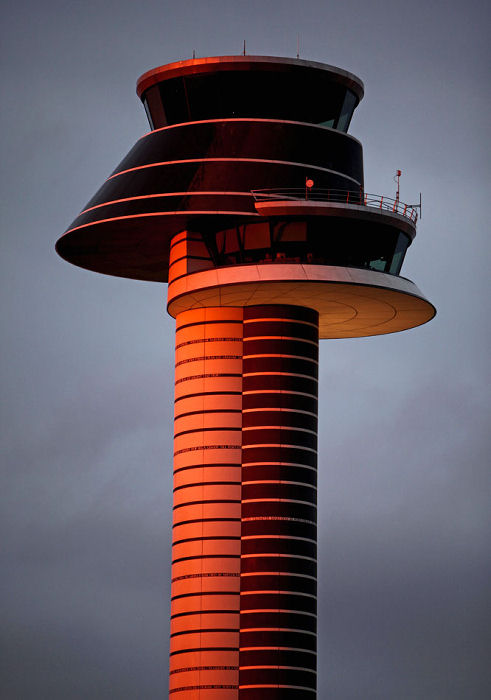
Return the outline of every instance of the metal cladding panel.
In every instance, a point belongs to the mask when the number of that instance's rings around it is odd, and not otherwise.
[[[113,175],[128,170],[157,163],[207,158],[249,158],[307,163],[343,173],[361,182],[363,178],[361,143],[353,137],[333,129],[297,122],[262,119],[226,119],[187,123],[153,131],[141,138],[113,171]]]
[[[306,177],[314,177],[317,187],[357,189],[363,185],[362,145],[350,136],[332,129],[303,123],[263,119],[226,119],[182,124],[154,131],[140,139],[120,165],[101,187],[57,243],[58,253],[67,260],[82,267],[103,273],[145,280],[166,281],[170,240],[179,231],[189,226],[219,229],[236,224],[244,217],[258,218],[251,189],[304,187]]]
[[[240,699],[314,697],[316,686],[316,500],[318,314],[310,309],[281,305],[247,306],[244,311],[243,358],[244,365],[242,450],[243,454],[241,548],[240,651],[239,694]],[[299,406],[296,400],[299,391],[306,400]]]
[[[272,699],[288,693],[315,692],[316,608],[316,497],[318,315],[312,310],[283,304],[242,308],[218,307],[187,311],[177,316],[176,361],[174,520],[173,526],[170,679],[171,694],[183,699],[191,693],[200,698],[211,692],[226,693],[229,698],[260,697],[265,690]],[[181,233],[173,250],[190,240],[186,232]]]
[[[241,485],[242,309],[215,308],[186,312],[178,316],[176,328],[176,372],[174,488],[170,649],[170,693],[178,699],[201,698],[237,700],[238,670]],[[187,238],[184,233],[178,240],[186,242]]]

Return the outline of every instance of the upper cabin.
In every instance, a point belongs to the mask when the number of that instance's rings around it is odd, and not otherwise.
[[[137,82],[137,93],[144,105],[152,130],[175,124],[216,119],[241,118],[255,118],[294,121],[329,127],[347,133],[354,110],[364,95],[363,82],[354,75],[339,68],[311,61],[262,56],[221,56],[195,59],[168,64],[147,72]]]

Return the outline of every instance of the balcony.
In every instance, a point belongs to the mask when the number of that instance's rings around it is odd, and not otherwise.
[[[290,202],[300,203],[304,206],[309,204],[340,205],[363,207],[402,216],[407,219],[415,226],[418,218],[415,206],[404,203],[397,199],[377,194],[367,193],[363,190],[349,190],[314,188],[287,188],[252,190],[258,213],[265,213],[263,204],[270,204],[276,202]]]

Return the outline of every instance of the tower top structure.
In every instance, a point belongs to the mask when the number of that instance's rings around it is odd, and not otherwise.
[[[137,83],[137,93],[144,103],[151,124],[155,129],[178,122],[208,118],[245,117],[278,118],[324,125],[347,131],[353,111],[364,95],[363,82],[352,73],[330,65],[307,60],[267,56],[250,56],[246,55],[197,58],[164,65],[142,74]]]
[[[424,323],[434,315],[434,309],[412,282],[399,276],[405,254],[416,233],[417,211],[396,199],[366,194],[361,143],[347,132],[353,113],[365,93],[362,81],[350,72],[322,63],[290,58],[245,55],[197,58],[171,63],[146,72],[138,80],[137,93],[143,102],[152,131],[141,137],[57,243],[57,251],[66,261],[97,272],[147,281],[169,282],[168,311],[173,315],[197,305],[257,304],[280,292],[284,302],[314,308],[320,315],[320,337],[348,337],[393,332]],[[179,281],[170,270],[172,240],[182,231],[194,232],[204,248]]]

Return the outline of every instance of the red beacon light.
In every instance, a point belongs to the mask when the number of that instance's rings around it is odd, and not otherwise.
[[[314,183],[313,179],[307,177],[305,181],[305,199],[308,199],[308,195],[309,191],[313,188],[314,184]]]

